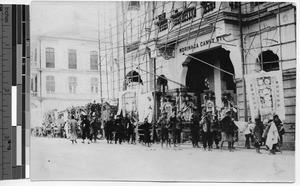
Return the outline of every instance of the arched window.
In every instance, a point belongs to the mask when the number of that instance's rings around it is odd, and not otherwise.
[[[48,47],[46,49],[46,68],[55,68],[55,59],[54,48]]]
[[[133,70],[129,72],[128,72],[125,78],[124,84],[125,90],[129,87],[133,88],[135,85],[139,84],[143,85],[143,82],[139,73]]]
[[[266,71],[267,72],[277,70],[279,70],[279,59],[277,55],[272,52],[274,51],[268,50],[266,51],[264,51],[260,54],[259,55],[256,61],[256,62],[261,64],[262,66],[262,70]]]

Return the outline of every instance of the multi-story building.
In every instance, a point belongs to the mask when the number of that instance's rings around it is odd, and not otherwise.
[[[178,95],[183,95],[191,92],[196,98],[196,104],[199,108],[203,103],[203,95],[207,89],[215,93],[214,105],[218,108],[222,107],[222,94],[229,91],[234,97],[233,101],[237,111],[237,120],[247,121],[250,116],[249,97],[246,90],[245,75],[254,74],[263,71],[267,72],[276,71],[281,74],[283,80],[284,106],[284,127],[286,132],[285,139],[285,147],[294,148],[295,136],[295,111],[296,81],[296,12],[294,3],[284,2],[190,2],[134,2],[119,2],[117,12],[123,12],[123,19],[118,37],[118,42],[123,44],[123,50],[125,55],[119,56],[118,61],[124,64],[123,72],[125,77],[129,71],[136,71],[135,76],[141,79],[143,92],[155,92],[160,91],[156,85],[158,77],[154,75],[164,75],[168,80],[168,92],[173,92]],[[119,80],[121,87],[127,84]],[[132,81],[129,75],[128,80]],[[160,102],[157,101],[157,108]]]
[[[52,31],[51,34],[46,34],[38,36],[32,39],[31,50],[32,50],[31,63],[31,102],[32,126],[40,126],[43,119],[43,114],[50,110],[56,109],[60,111],[73,106],[84,106],[88,103],[95,101],[100,102],[100,87],[99,62],[98,38],[88,38],[87,36],[91,37],[91,35],[82,35],[81,32],[74,28],[69,28],[67,29],[61,29],[57,31]]]

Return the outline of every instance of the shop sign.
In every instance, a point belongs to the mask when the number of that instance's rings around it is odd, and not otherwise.
[[[178,12],[175,14],[171,15],[171,17],[170,17],[173,23],[173,26],[175,26],[187,21],[196,17],[196,7],[191,7],[184,10],[185,11]]]
[[[227,34],[213,38],[206,40],[198,42],[200,43],[195,43],[192,45],[191,45],[184,47],[180,48],[179,51],[180,53],[183,52],[197,48],[205,46],[210,44],[211,43],[217,43],[221,41],[224,42],[228,42],[224,39],[227,37],[231,35],[232,34]]]

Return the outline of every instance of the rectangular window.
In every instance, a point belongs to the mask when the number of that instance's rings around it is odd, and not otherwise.
[[[95,51],[91,51],[90,54],[90,69],[93,70],[98,70],[98,53]]]
[[[239,3],[241,2],[229,2],[229,6],[230,6],[232,10],[240,8],[239,7]]]
[[[54,48],[48,47],[46,49],[46,68],[55,68],[55,60],[54,55],[55,57],[54,52]]]
[[[76,93],[77,85],[77,81],[76,77],[69,77],[69,92],[72,93]]]
[[[214,10],[216,6],[216,3],[214,2],[201,2],[201,6],[203,7],[203,12],[204,10],[203,14],[205,14]]]
[[[55,83],[54,76],[46,76],[46,92],[49,93],[54,93],[55,91]]]
[[[33,92],[37,92],[37,74],[33,74],[31,80],[31,91]]]
[[[91,78],[91,93],[98,93],[98,78]]]
[[[35,48],[34,56],[34,60],[36,63],[37,59],[37,48]]]
[[[158,16],[158,20],[157,25],[159,28],[159,32],[163,31],[168,29],[168,20],[166,18],[166,14],[165,12],[163,13]]]
[[[68,52],[68,65],[69,69],[77,69],[77,56],[76,52],[77,54],[76,50],[72,49],[69,49]]]

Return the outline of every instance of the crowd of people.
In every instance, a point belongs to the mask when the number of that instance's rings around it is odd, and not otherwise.
[[[111,114],[109,118],[103,122],[104,132],[101,132],[101,123],[97,117],[84,115],[79,121],[73,115],[59,129],[66,129],[61,131],[58,136],[70,139],[72,144],[77,143],[77,139],[81,138],[83,143],[87,142],[88,144],[97,141],[99,133],[106,138],[107,144],[121,144],[125,142],[132,144],[141,143],[150,148],[155,143],[160,144],[162,148],[177,147],[183,143],[183,129],[188,129],[189,133],[189,137],[193,148],[200,148],[201,141],[203,150],[212,151],[214,142],[216,149],[223,149],[224,142],[227,142],[229,151],[233,152],[235,148],[234,144],[238,139],[238,132],[241,131],[245,134],[245,148],[249,149],[252,144],[255,148],[257,153],[261,153],[260,150],[261,146],[265,146],[270,153],[274,155],[276,151],[281,152],[284,130],[283,125],[278,115],[272,116],[266,124],[262,124],[260,117],[256,117],[253,125],[251,118],[244,128],[239,130],[231,114],[231,110],[227,111],[225,116],[221,119],[217,119],[213,112],[203,109],[201,118],[195,109],[191,115],[190,121],[188,124],[184,122],[183,116],[181,111],[172,110],[172,115],[168,117],[168,112],[163,112],[156,122],[149,123],[146,117],[142,123],[138,123],[135,118],[127,114],[124,118],[122,115],[115,115]]]

